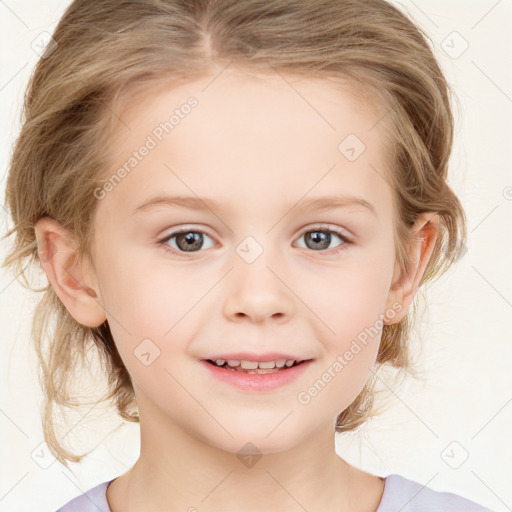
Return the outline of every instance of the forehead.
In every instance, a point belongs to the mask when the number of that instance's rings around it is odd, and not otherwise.
[[[136,205],[143,198],[165,190],[180,195],[216,196],[220,201],[238,201],[246,206],[262,195],[270,200],[294,202],[314,190],[316,196],[334,191],[365,195],[369,201],[384,184],[386,144],[384,125],[381,121],[385,112],[381,104],[349,81],[305,78],[280,72],[272,75],[256,75],[238,70],[226,69],[220,73],[172,86],[166,82],[132,98],[120,116],[127,128],[120,124],[117,128],[111,154],[110,175],[129,160],[133,152],[144,146],[151,146],[151,150],[131,168],[128,174],[110,195],[124,204]],[[190,108],[190,98],[194,98],[195,106]]]

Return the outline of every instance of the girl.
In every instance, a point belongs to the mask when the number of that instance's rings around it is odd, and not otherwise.
[[[123,419],[140,422],[141,452],[136,464],[123,475],[95,487],[62,507],[60,511],[306,511],[488,511],[459,495],[435,491],[394,473],[383,478],[355,468],[335,453],[333,432],[351,432],[370,418],[378,368],[408,369],[409,308],[419,287],[446,271],[464,248],[466,232],[463,208],[446,181],[453,129],[448,86],[423,34],[406,16],[384,0],[251,1],[217,0],[74,1],[61,19],[33,75],[26,95],[24,123],[12,157],[5,196],[14,222],[15,246],[5,262],[20,272],[27,257],[37,260],[50,281],[35,312],[33,333],[40,361],[45,394],[43,422],[46,442],[62,463],[81,460],[65,446],[57,424],[58,407],[76,406],[71,384],[94,348],[100,356],[112,400]],[[49,344],[44,340],[54,321]]]

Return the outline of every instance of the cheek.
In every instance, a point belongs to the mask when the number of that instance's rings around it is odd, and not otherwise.
[[[106,312],[121,329],[123,337],[129,336],[135,344],[138,338],[154,337],[160,338],[174,326],[186,312],[207,290],[207,285],[194,284],[191,272],[165,264],[164,256],[156,249],[144,250],[131,247],[124,253],[106,254],[102,266],[102,299]],[[150,259],[156,254],[156,258]]]
[[[339,348],[343,348],[344,343],[354,337],[365,328],[375,325],[383,316],[385,306],[389,291],[389,286],[392,275],[392,259],[386,260],[375,257],[342,266],[338,269],[328,268],[324,273],[316,273],[314,279],[302,280],[302,284],[297,293],[309,307],[322,320],[323,334],[327,333],[335,345],[339,343]]]
[[[115,265],[103,267],[112,269],[103,273],[101,290],[103,303],[111,331],[122,359],[129,372],[134,372],[135,377],[147,366],[155,369],[157,360],[161,361],[168,351],[178,351],[180,347],[170,343],[174,333],[173,328],[186,313],[187,299],[186,288],[172,282],[170,277],[166,279],[158,272],[135,261],[132,253],[131,257],[119,257]],[[144,375],[150,372],[143,371]]]
[[[330,399],[343,408],[350,404],[360,392],[373,368],[381,339],[385,309],[392,267],[392,258],[385,260],[377,257],[365,260],[364,264],[347,266],[337,271],[326,274],[325,282],[318,274],[315,281],[318,292],[307,295],[306,288],[298,291],[299,297],[308,297],[307,304],[320,318],[322,322],[315,322],[317,339],[322,340],[325,356],[316,372],[320,388],[323,384],[332,391],[326,391],[324,404],[327,408]]]
[[[323,323],[316,335],[318,340],[322,340],[325,355],[317,361],[317,366],[308,384],[297,396],[298,403],[305,407],[308,414],[323,416],[328,410],[334,418],[351,404],[361,391],[368,379],[374,366],[380,344],[383,326],[382,313],[383,295],[373,294],[374,288],[363,279],[359,280],[353,277],[352,284],[360,286],[351,289],[339,290],[331,299],[323,302],[324,309],[320,310],[321,302],[312,308],[322,312],[321,317],[328,327],[327,329]]]

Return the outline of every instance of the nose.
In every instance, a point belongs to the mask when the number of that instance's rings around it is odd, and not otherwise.
[[[280,267],[270,260],[264,253],[257,260],[250,263],[240,259],[226,281],[225,289],[224,314],[232,320],[246,319],[256,323],[260,323],[273,319],[283,322],[290,319],[294,310],[294,296],[287,281],[288,276],[286,272],[280,271]]]

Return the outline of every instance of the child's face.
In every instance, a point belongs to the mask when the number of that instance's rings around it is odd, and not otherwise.
[[[395,270],[392,190],[385,178],[382,112],[321,81],[282,79],[277,75],[262,80],[226,70],[205,88],[213,77],[152,94],[120,116],[132,131],[120,126],[110,177],[137,151],[139,156],[126,167],[130,172],[98,202],[93,249],[98,295],[120,353],[133,381],[144,428],[157,430],[172,426],[216,446],[235,452],[249,440],[264,452],[283,450],[302,442],[321,429],[333,430],[336,416],[356,398],[371,372],[379,347],[383,314],[392,307],[396,297],[389,293]],[[237,352],[281,352],[314,361],[295,379],[269,392],[243,390],[212,376],[202,359]],[[343,208],[303,209],[300,203],[333,195],[359,197],[373,205],[373,209],[355,203]],[[193,197],[192,206],[159,204],[136,210],[148,198],[158,195]],[[181,109],[167,134],[160,126],[192,96],[197,99],[197,106]],[[160,245],[156,242],[182,227],[193,232],[188,238],[177,236]],[[347,238],[344,242],[334,232],[318,233],[321,229],[337,231]],[[208,208],[197,208],[196,199],[201,198]],[[367,146],[362,154],[360,145],[353,133]]]

